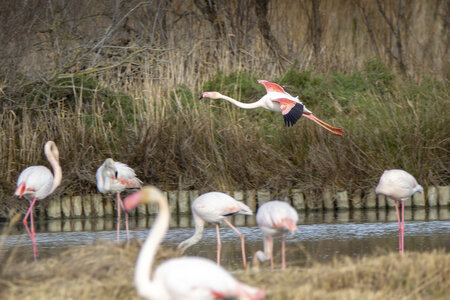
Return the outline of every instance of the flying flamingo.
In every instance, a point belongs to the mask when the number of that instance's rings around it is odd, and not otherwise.
[[[20,173],[17,183],[17,186],[14,195],[21,197],[24,196],[30,203],[29,208],[23,220],[26,230],[32,241],[34,259],[37,259],[38,254],[35,239],[35,235],[33,213],[33,208],[36,200],[42,200],[48,196],[60,185],[62,178],[62,171],[59,162],[59,152],[56,145],[53,141],[47,141],[44,147],[44,152],[53,170],[53,174],[46,166],[32,166],[28,167]],[[31,232],[28,227],[27,220],[30,215],[31,227]]]
[[[376,188],[376,194],[382,194],[394,200],[399,228],[399,253],[403,255],[404,249],[404,201],[417,192],[423,193],[423,188],[411,174],[403,170],[397,169],[385,170]],[[398,201],[401,201],[401,217],[399,212]]]
[[[140,188],[142,183],[136,176],[135,171],[125,164],[115,161],[108,157],[98,169],[96,173],[97,187],[98,191],[104,194],[109,193],[116,193],[117,203],[117,241],[120,241],[120,229],[121,209],[123,209],[123,204],[120,195],[125,189]],[[125,212],[125,223],[127,238],[129,241],[128,218],[128,214]]]
[[[298,215],[294,208],[287,203],[282,201],[274,200],[265,203],[257,210],[256,221],[258,225],[263,232],[264,238],[264,251],[258,251],[255,253],[255,257],[262,262],[270,259],[271,267],[271,271],[273,271],[273,236],[282,236],[282,270],[286,269],[285,256],[285,235],[288,231],[292,233],[298,230],[296,224],[298,220]]]
[[[226,218],[228,216],[240,214],[241,215],[254,215],[248,206],[241,202],[224,193],[218,192],[210,192],[202,195],[195,199],[191,206],[193,216],[195,225],[195,231],[193,236],[178,245],[178,249],[183,253],[188,248],[198,242],[202,237],[205,222],[216,223],[217,245],[217,262],[220,266],[221,248],[221,243],[219,225],[223,220],[228,225],[240,236],[243,261],[244,268],[246,268],[245,239],[244,235],[237,230]]]
[[[168,299],[175,300],[231,298],[235,299],[261,299],[265,296],[264,292],[236,280],[224,269],[206,258],[196,257],[187,257],[170,259],[159,265],[153,275],[151,275],[152,266],[157,249],[167,231],[170,218],[169,208],[167,199],[159,189],[151,186],[146,186],[140,191],[125,198],[124,203],[125,210],[129,210],[135,207],[140,203],[156,202],[159,206],[159,213],[146,240],[139,253],[136,263],[134,275],[134,281],[137,292],[142,298],[162,300]]]
[[[246,109],[251,109],[260,107],[277,112],[282,112],[286,126],[292,126],[303,116],[313,121],[327,130],[338,136],[342,136],[343,129],[329,125],[315,116],[299,101],[298,97],[293,97],[283,89],[280,85],[264,80],[258,80],[258,83],[264,84],[267,94],[257,101],[252,103],[242,103],[230,97],[223,95],[218,92],[203,92],[200,98],[223,99],[228,101],[239,107]]]

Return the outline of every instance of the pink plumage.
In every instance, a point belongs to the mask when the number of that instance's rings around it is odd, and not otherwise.
[[[210,192],[202,195],[195,199],[191,206],[195,224],[195,231],[193,236],[178,245],[178,249],[183,253],[188,248],[198,242],[202,237],[205,222],[215,223],[216,227],[217,241],[217,261],[220,265],[221,247],[221,243],[219,225],[222,221],[228,225],[240,236],[243,261],[244,268],[246,268],[245,241],[244,235],[237,230],[227,219],[228,216],[239,214],[244,215],[251,215],[253,214],[250,208],[243,203],[224,193],[218,192]]]
[[[304,116],[334,134],[342,137],[343,129],[338,127],[335,127],[319,119],[309,110],[308,110],[298,98],[292,96],[279,85],[275,83],[264,80],[258,80],[258,83],[262,84],[266,89],[266,93],[262,98],[255,102],[251,103],[242,103],[230,97],[223,95],[218,92],[203,92],[200,98],[223,99],[232,103],[235,105],[244,109],[251,109],[259,107],[273,111],[282,113],[286,127],[292,126],[303,116]]]
[[[153,202],[159,203],[159,213],[146,240],[139,253],[136,263],[134,277],[134,282],[138,295],[145,299],[154,300],[210,300],[220,298],[226,298],[254,300],[261,299],[266,295],[263,291],[245,284],[236,280],[223,268],[208,259],[197,257],[188,257],[169,259],[157,267],[153,275],[151,273],[155,254],[168,228],[170,217],[170,213],[167,199],[161,191],[154,187],[146,186],[140,191],[125,198],[125,207],[131,209],[140,203],[147,204]]]
[[[127,189],[140,188],[142,183],[136,176],[135,171],[123,163],[115,161],[111,158],[107,158],[104,162],[98,169],[96,173],[97,188],[99,192],[106,194],[107,193],[115,193],[117,201],[117,241],[120,241],[120,229],[121,209],[124,207],[120,195],[120,193]],[[127,238],[129,241],[128,218],[128,214],[125,214],[125,223]]]
[[[417,192],[423,193],[423,188],[411,174],[403,170],[397,169],[393,169],[384,171],[375,190],[376,194],[382,194],[394,200],[399,228],[399,250],[400,254],[404,254],[404,201]],[[401,214],[398,205],[398,201],[401,201]]]
[[[286,269],[285,260],[285,234],[289,232],[293,233],[298,230],[297,224],[298,220],[298,215],[295,209],[287,203],[283,201],[274,200],[265,203],[257,210],[256,221],[260,229],[262,230],[264,238],[264,251],[256,251],[255,256],[258,260],[263,261],[270,259],[271,265],[271,269],[273,272],[273,236],[282,236],[282,269]]]
[[[62,171],[59,162],[59,152],[56,145],[53,141],[48,141],[44,146],[44,152],[53,170],[53,174],[46,166],[31,166],[22,171],[18,179],[16,189],[14,195],[21,197],[25,197],[30,203],[29,208],[23,220],[23,224],[24,224],[33,244],[33,250],[34,258],[37,259],[37,248],[35,242],[35,237],[33,213],[33,208],[36,201],[44,199],[48,196],[60,185],[62,178]],[[31,232],[28,227],[27,220],[30,215],[31,227]]]

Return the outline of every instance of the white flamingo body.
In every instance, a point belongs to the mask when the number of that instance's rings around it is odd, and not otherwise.
[[[243,235],[227,220],[227,216],[235,215],[239,214],[244,215],[253,215],[251,209],[243,203],[224,193],[218,192],[210,192],[202,195],[195,199],[191,206],[193,216],[195,225],[195,231],[193,236],[178,245],[178,249],[183,253],[186,249],[200,241],[202,237],[205,222],[214,223],[216,224],[217,243],[217,263],[220,264],[221,242],[220,237],[219,224],[223,221],[228,225],[240,236],[244,268],[246,267],[245,244],[245,239]]]
[[[137,177],[134,170],[127,165],[123,163],[115,161],[108,157],[104,162],[98,169],[96,173],[97,185],[99,192],[104,193],[120,193],[129,188],[140,188],[142,183]]]
[[[35,197],[39,200],[44,199],[52,193],[53,182],[54,178],[53,174],[47,167],[43,166],[30,166],[21,172],[18,179],[17,183],[17,187],[21,186],[25,187],[23,195],[26,198],[30,201]],[[20,196],[20,190],[16,191],[15,195]]]
[[[34,258],[37,259],[37,248],[35,242],[35,236],[33,214],[33,208],[36,200],[41,200],[47,197],[60,185],[62,178],[62,171],[59,162],[59,152],[56,145],[53,141],[48,141],[44,146],[44,152],[53,170],[53,174],[46,166],[32,166],[23,170],[19,176],[16,189],[14,194],[20,197],[24,196],[30,203],[29,208],[23,220],[24,224],[33,244],[33,248]],[[29,230],[27,222],[28,216],[30,216],[31,226],[31,231]]]
[[[236,280],[224,269],[208,259],[199,257],[187,257],[185,258],[171,259],[159,265],[154,275],[154,282],[164,288],[167,292],[166,299],[206,300],[236,296],[237,291],[242,290],[241,294],[245,295],[244,291],[249,288]]]
[[[136,176],[135,171],[123,163],[115,161],[109,157],[98,169],[96,173],[97,188],[99,192],[106,194],[107,193],[115,193],[117,200],[117,241],[120,241],[120,222],[121,214],[120,214],[123,204],[120,195],[125,189],[140,188],[142,183]],[[125,214],[125,223],[127,238],[129,241],[128,218],[128,214]]]
[[[271,270],[273,270],[273,236],[282,236],[282,269],[285,269],[285,234],[289,232],[293,233],[298,230],[296,224],[298,220],[298,215],[294,208],[284,201],[275,200],[264,203],[258,210],[256,217],[256,221],[260,229],[262,230],[264,238],[264,251],[256,251],[255,257],[261,261],[271,260]]]
[[[258,101],[251,103],[243,103],[232,98],[221,94],[218,92],[203,92],[200,98],[223,99],[230,102],[235,105],[244,109],[252,109],[260,107],[273,111],[282,113],[286,126],[292,126],[303,116],[311,120],[327,130],[338,136],[342,136],[342,128],[335,127],[328,124],[318,118],[309,110],[308,110],[298,98],[292,96],[288,93],[279,85],[265,80],[258,80],[258,82],[264,85],[266,89],[266,94]]]
[[[404,249],[404,201],[417,192],[423,193],[423,188],[411,174],[403,170],[397,169],[393,169],[384,171],[375,190],[376,194],[382,194],[394,200],[395,200],[396,213],[399,227],[399,252],[403,255]],[[399,212],[398,201],[401,201],[401,213]]]
[[[398,169],[394,169],[390,170],[386,170],[381,177],[379,183],[376,188],[376,193],[385,195],[397,201],[405,201],[415,193],[418,192],[423,192],[423,187],[420,185],[418,183],[414,177],[406,171]]]
[[[141,203],[157,202],[159,206],[159,214],[153,225],[150,233],[140,250],[136,264],[134,278],[136,290],[142,298],[152,300],[176,300],[193,299],[205,300],[221,298],[252,299],[260,299],[264,298],[264,292],[235,280],[226,270],[207,259],[198,257],[191,257],[170,259],[158,266],[152,278],[151,273],[152,266],[157,249],[168,229],[170,214],[167,200],[160,190],[154,187],[144,187],[142,191],[134,193],[126,198],[124,203],[125,209],[129,210]]]
[[[207,222],[214,223],[219,223],[223,221],[227,216],[238,214],[249,215],[253,214],[251,210],[248,206],[241,202],[236,200],[232,197],[224,193],[218,192],[210,192],[202,195],[195,199],[191,206],[192,212],[198,216],[203,220]]]

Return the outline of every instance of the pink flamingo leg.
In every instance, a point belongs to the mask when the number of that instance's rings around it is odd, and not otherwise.
[[[125,210],[123,205],[123,201],[121,200],[120,193],[117,193],[118,200],[117,200],[120,206],[120,210],[121,208],[124,212],[125,216],[125,225],[127,237],[127,241],[129,241],[130,237],[129,233],[128,218],[128,214]],[[118,209],[119,211],[119,208]]]
[[[402,241],[401,252],[403,255],[404,251],[404,226],[405,228],[404,218],[405,214],[404,213],[404,202],[403,200],[401,204],[402,208],[402,220],[401,237]]]
[[[283,235],[282,238],[281,253],[282,251],[282,270],[285,270],[286,269],[285,254],[285,235]]]
[[[220,224],[216,223],[216,227],[217,241],[217,264],[220,265],[221,251],[221,243],[220,234],[219,225]]]
[[[229,226],[240,236],[241,242],[241,247],[243,262],[243,267],[245,270],[247,265],[246,258],[245,243],[245,239],[244,235],[233,226],[227,219],[224,219],[224,222]]]
[[[117,193],[117,226],[117,240],[119,243],[120,239],[120,226],[121,212],[121,208],[120,206],[121,202],[120,195],[121,194]]]
[[[268,237],[269,241],[270,255],[271,271],[272,272],[274,271],[274,267],[273,250],[273,240],[272,236],[270,236]]]
[[[393,202],[395,203],[396,213],[398,222],[399,230],[399,253],[402,253],[402,247],[401,236],[402,238],[401,229],[401,220],[399,212],[398,202],[397,201]]]
[[[37,199],[38,198],[34,197],[26,214],[23,220],[23,225],[24,223],[27,232],[32,242],[33,246],[33,255],[35,260],[37,259],[38,253],[38,252],[35,240],[34,222],[33,213],[33,208],[35,203]],[[28,216],[30,216],[31,226],[31,232],[28,226],[27,221]]]

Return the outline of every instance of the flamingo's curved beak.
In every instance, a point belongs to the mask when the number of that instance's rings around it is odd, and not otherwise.
[[[19,198],[23,198],[22,197],[25,192],[26,188],[25,183],[21,183],[16,189],[14,195],[19,196]]]

